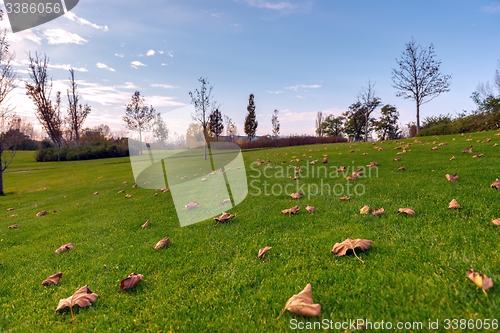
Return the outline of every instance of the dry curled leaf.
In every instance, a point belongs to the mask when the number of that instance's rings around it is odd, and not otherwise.
[[[127,194],[126,193],[125,198],[130,198],[133,196],[131,194]]]
[[[404,166],[400,166],[399,168],[398,166],[398,171],[406,171],[407,170]]]
[[[15,209],[11,207],[6,209],[8,210],[6,211],[12,211]]]
[[[376,162],[371,162],[366,166],[370,168],[373,167],[378,166],[378,163]]]
[[[306,206],[306,210],[310,213],[314,213],[315,208],[313,207],[315,206],[308,206],[310,205]]]
[[[188,210],[194,209],[198,207],[199,203],[198,205],[198,202],[189,202],[189,203],[185,205],[185,208]]]
[[[404,213],[408,215],[414,215],[415,213],[413,209],[411,208],[400,208],[398,211],[398,213]]]
[[[266,247],[259,249],[258,256],[259,259],[262,259],[265,253],[269,251],[272,247],[268,246],[264,246]]]
[[[74,247],[74,244],[70,243],[63,245],[59,247],[59,248],[55,250],[55,253],[59,254],[60,253],[68,250]]]
[[[228,198],[226,199],[225,199],[218,203],[218,205],[223,205],[227,203],[229,203],[232,201]]]
[[[58,284],[59,281],[62,276],[62,272],[59,272],[46,278],[42,283],[42,285],[47,286],[47,285]]]
[[[171,243],[168,237],[165,237],[156,244],[154,249],[157,250],[163,247],[165,247]]]
[[[450,182],[456,182],[454,181],[458,180],[458,175],[456,172],[454,175],[446,174],[446,179]]]
[[[143,224],[141,226],[143,229],[149,226],[150,224],[150,220],[148,220]]]
[[[97,190],[95,193],[94,191],[94,195],[98,195],[99,193]]]
[[[492,222],[495,226],[496,225],[500,226],[500,218],[496,218],[498,219],[492,220]]]
[[[161,191],[163,193],[165,193],[169,191],[169,189],[167,188],[162,188]]]
[[[323,164],[327,164],[328,163],[328,159],[329,158],[325,157],[323,159]]]
[[[342,172],[347,168],[344,166],[342,166],[338,168],[337,171],[338,172]]]
[[[355,248],[359,247],[362,251],[366,250],[366,249],[370,248],[373,241],[369,240],[361,239],[355,239],[353,240],[349,238],[347,238],[347,239],[340,243],[335,243],[331,251],[331,252],[337,256],[344,256],[350,249],[356,257],[357,259],[361,261],[361,264],[365,262],[362,260],[356,255]]]
[[[279,317],[287,310],[295,314],[300,316],[304,316],[313,317],[321,315],[321,308],[320,304],[313,304],[312,293],[312,288],[310,284],[307,284],[305,288],[298,294],[293,295],[287,302]]]
[[[360,214],[362,215],[366,215],[370,213],[370,207],[366,205],[364,206],[360,209]]]
[[[120,289],[123,290],[127,290],[132,288],[136,285],[143,279],[143,275],[141,274],[131,273],[127,278],[123,279],[120,283]]]
[[[124,190],[120,190],[119,192],[118,190],[118,194],[120,194],[124,193]]]
[[[401,158],[393,158],[393,161],[401,161]]]
[[[379,209],[374,209],[372,213],[372,215],[382,215],[385,211],[383,207]]]
[[[475,154],[477,155],[473,155],[472,158],[478,158],[483,157],[483,154]]]
[[[48,214],[49,213],[45,210],[43,210],[39,212],[35,215],[38,217],[43,216]]]
[[[477,286],[482,289],[485,295],[487,295],[486,290],[487,290],[493,286],[493,282],[492,279],[483,274],[481,274],[472,269],[471,269],[467,272],[466,277],[472,280],[476,285]]]
[[[456,200],[457,199],[452,199],[449,204],[449,209],[460,209],[461,207]]]
[[[472,153],[473,151],[473,146],[471,146],[467,149],[461,151],[464,153]]]
[[[15,224],[7,227],[9,228],[7,229],[16,229],[19,227],[17,226],[19,225]]]
[[[500,189],[500,181],[498,178],[489,186],[492,188]]]
[[[134,188],[138,187],[138,185],[136,183],[131,187]]]
[[[65,299],[61,299],[56,309],[56,312],[65,308],[69,307],[72,317],[71,322],[73,322],[74,318],[73,310],[72,309],[75,304],[82,308],[90,306],[97,299],[98,295],[94,293],[89,289],[87,285],[76,291],[71,297]]]
[[[292,193],[291,196],[292,199],[298,199],[302,198],[302,194],[299,192],[295,192],[297,193]]]
[[[455,160],[455,156],[453,156],[449,159],[451,160]]]
[[[435,151],[439,149],[438,146],[435,146],[430,149],[433,151]]]
[[[294,206],[294,207],[287,209],[281,211],[281,214],[286,214],[293,215],[297,213],[300,209],[300,206]]]
[[[350,197],[346,195],[338,199],[341,201],[346,201],[350,200]]]
[[[230,219],[234,218],[236,216],[233,214],[229,214],[231,213],[224,212],[221,216],[214,218],[214,220],[220,223],[224,223]]]

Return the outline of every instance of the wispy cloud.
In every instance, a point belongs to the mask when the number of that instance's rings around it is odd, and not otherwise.
[[[137,69],[139,68],[137,67],[148,66],[144,64],[139,61],[133,61],[130,63],[132,68]]]
[[[224,12],[220,12],[213,10],[205,10],[201,11],[205,14],[207,14],[211,17],[216,18],[220,18],[224,16]]]
[[[89,26],[96,29],[104,31],[108,31],[108,27],[106,25],[102,26],[92,23],[89,21],[85,19],[79,17],[72,12],[68,11],[64,16],[70,20],[79,23],[80,25],[84,25]]]
[[[96,66],[101,69],[104,69],[110,71],[115,72],[115,69],[112,68],[107,66],[106,64],[98,62],[97,64],[96,62]]]
[[[124,58],[124,55],[122,54],[115,53],[114,56],[122,58]]]
[[[485,6],[481,7],[481,11],[487,13],[491,14],[495,14],[500,13],[500,3],[492,3],[488,6]]]
[[[87,69],[82,67],[78,68],[76,68],[72,66],[69,64],[49,64],[48,67],[50,69],[62,69],[67,70],[72,69],[76,71],[83,72],[88,72],[88,70]]]
[[[155,51],[151,49],[147,51],[146,56],[153,56],[155,53]]]
[[[298,5],[285,1],[277,1],[257,0],[242,0],[248,5],[254,7],[280,11],[285,10],[290,10],[297,9]]]
[[[267,90],[267,93],[272,94],[280,94],[284,92],[279,90],[280,91],[273,91]]]
[[[321,87],[321,85],[317,84],[309,85],[301,84],[297,84],[299,85],[295,85],[286,87],[284,88],[287,89],[295,91],[304,90],[302,91],[307,91],[307,89],[317,89]]]
[[[122,89],[138,89],[138,87],[132,82],[126,82],[124,83],[126,84],[122,85],[113,86],[113,88]]]
[[[166,84],[151,84],[150,87],[157,87],[167,89],[173,89],[178,88],[178,87]]]
[[[57,28],[58,29],[48,29],[43,32],[44,36],[48,39],[48,44],[83,44],[87,42],[87,40],[77,34],[71,33],[65,30]]]

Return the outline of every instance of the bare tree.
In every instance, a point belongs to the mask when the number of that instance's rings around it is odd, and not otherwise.
[[[163,148],[166,144],[169,136],[169,131],[167,127],[166,123],[161,116],[162,115],[158,113],[156,118],[153,124],[153,135],[163,146]]]
[[[363,112],[365,117],[364,130],[365,135],[364,136],[365,143],[368,139],[369,130],[368,130],[370,123],[370,117],[373,112],[381,103],[380,97],[376,97],[376,94],[374,88],[375,82],[373,85],[369,79],[367,87],[362,88],[362,92],[360,94],[359,99],[363,105],[361,109]]]
[[[74,139],[77,146],[79,145],[80,135],[80,131],[85,120],[88,115],[91,111],[91,107],[87,104],[83,106],[79,103],[80,97],[77,90],[77,85],[74,74],[74,69],[69,69],[70,75],[70,89],[67,90],[68,104],[69,104],[68,111],[68,116],[66,117],[66,121],[70,130],[70,140]]]
[[[451,75],[445,75],[440,72],[441,61],[435,59],[435,52],[432,42],[426,50],[419,45],[418,46],[412,36],[412,40],[406,45],[406,49],[402,53],[400,60],[396,60],[400,69],[392,69],[392,73],[393,87],[397,89],[396,96],[414,100],[416,104],[416,122],[417,134],[420,130],[420,106],[424,103],[429,102],[440,94],[449,91]]]
[[[209,128],[211,133],[216,136],[216,141],[218,141],[219,136],[223,133],[224,127],[223,118],[221,113],[218,108],[213,111],[212,112],[209,117]]]
[[[4,196],[3,181],[3,172],[9,165],[12,162],[16,152],[15,145],[11,141],[7,134],[15,117],[12,110],[8,104],[9,95],[16,86],[17,78],[12,66],[14,55],[9,52],[9,43],[6,37],[6,31],[5,29],[0,37],[0,196]],[[8,150],[10,152],[8,157],[6,157],[3,152]],[[3,19],[3,13],[0,9],[0,20]]]
[[[49,77],[47,71],[49,60],[45,54],[42,58],[37,52],[34,57],[28,52],[29,62],[28,72],[32,83],[26,82],[25,85],[27,90],[26,93],[34,103],[36,108],[36,115],[42,126],[58,150],[58,162],[59,160],[59,153],[62,143],[62,120],[60,111],[61,93],[57,91],[55,104],[49,99],[52,91],[52,81]]]
[[[145,103],[144,97],[141,97],[139,91],[135,91],[130,103],[126,105],[126,114],[123,118],[123,120],[126,124],[126,128],[130,130],[139,132],[139,142],[142,143],[142,132],[150,129],[152,120],[156,118],[157,114],[154,109],[152,105],[148,107]],[[142,154],[142,148],[141,151]]]
[[[207,160],[207,141],[209,125],[209,116],[212,110],[216,109],[216,103],[213,99],[212,92],[214,86],[209,86],[209,82],[207,78],[199,78],[198,80],[201,84],[200,90],[197,89],[193,92],[189,92],[189,96],[191,97],[191,102],[195,108],[195,112],[192,116],[193,120],[198,122],[201,126],[203,130],[204,138],[204,159]]]
[[[324,120],[322,111],[318,111],[317,113],[315,125],[316,125],[316,134],[320,137],[322,137],[324,134],[323,128],[322,124]]]
[[[225,126],[226,130],[226,134],[231,140],[231,142],[234,142],[234,139],[237,134],[237,127],[230,117],[226,116],[224,116],[225,121],[226,125]]]
[[[279,111],[276,109],[275,109],[271,120],[272,124],[272,129],[273,135],[276,139],[277,138],[279,137],[280,129],[280,124],[278,119],[278,115]]]

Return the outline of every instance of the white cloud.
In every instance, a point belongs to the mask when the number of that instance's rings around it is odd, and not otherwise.
[[[321,87],[321,85],[316,84],[312,85],[298,84],[299,85],[288,86],[290,87],[285,87],[285,89],[293,90],[294,91],[298,91],[299,89],[303,90],[308,89],[317,89]]]
[[[282,1],[276,2],[277,1],[255,0],[242,0],[248,5],[254,7],[281,11],[284,10],[290,10],[297,9],[299,6],[286,1]]]
[[[115,53],[114,56],[122,58],[124,58],[124,55],[122,54]]]
[[[485,12],[486,13],[493,14],[500,13],[500,3],[491,3],[491,5],[487,6],[485,6],[481,7],[481,11]]]
[[[85,19],[77,17],[73,12],[67,12],[64,16],[70,20],[78,23],[81,25],[86,25],[99,30],[108,31],[108,27],[106,25],[102,26],[92,23]]]
[[[132,82],[125,82],[125,84],[123,85],[113,86],[114,88],[123,89],[138,89],[138,87]]]
[[[43,32],[48,41],[49,44],[66,44],[70,43],[79,44],[83,44],[87,42],[87,40],[80,36],[62,29],[48,29]]]
[[[164,51],[160,50],[157,52],[160,54],[164,54]]]
[[[282,91],[272,91],[268,90],[267,93],[272,94],[280,94],[284,92]]]
[[[33,42],[39,45],[41,44],[42,38],[36,35],[34,32],[35,29],[30,29],[21,31],[13,34],[10,26],[6,14],[3,19],[0,23],[0,31],[7,30],[7,39],[13,44],[17,44],[22,42],[26,40]]]
[[[50,64],[49,62],[48,69],[62,69],[67,70],[72,69],[76,71],[83,72],[88,72],[88,70],[87,69],[82,67],[80,68],[76,68],[72,66],[69,64]]]
[[[132,61],[131,63],[131,67],[135,69],[137,69],[138,67],[145,66],[143,67],[148,66],[144,64],[139,61]]]
[[[155,53],[155,51],[151,49],[147,51],[146,56],[153,56]]]
[[[96,62],[96,66],[101,69],[104,69],[110,71],[115,72],[115,69],[112,68],[107,66],[106,64],[98,62],[97,64]]]
[[[306,97],[299,95],[295,96],[300,99],[304,99]]]
[[[167,53],[170,57],[174,57],[174,56],[172,51],[167,51]]]
[[[161,63],[161,66],[167,66],[169,65],[165,63]]]
[[[151,84],[150,87],[157,87],[167,89],[174,89],[179,87],[171,86],[173,85],[163,84]]]

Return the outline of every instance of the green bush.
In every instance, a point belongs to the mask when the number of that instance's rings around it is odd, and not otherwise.
[[[60,161],[85,160],[129,156],[129,151],[127,146],[114,144],[110,145],[104,144],[95,146],[69,147],[61,148],[59,154]],[[37,162],[58,161],[58,151],[54,148],[44,148],[39,150],[38,150],[35,156]]]

